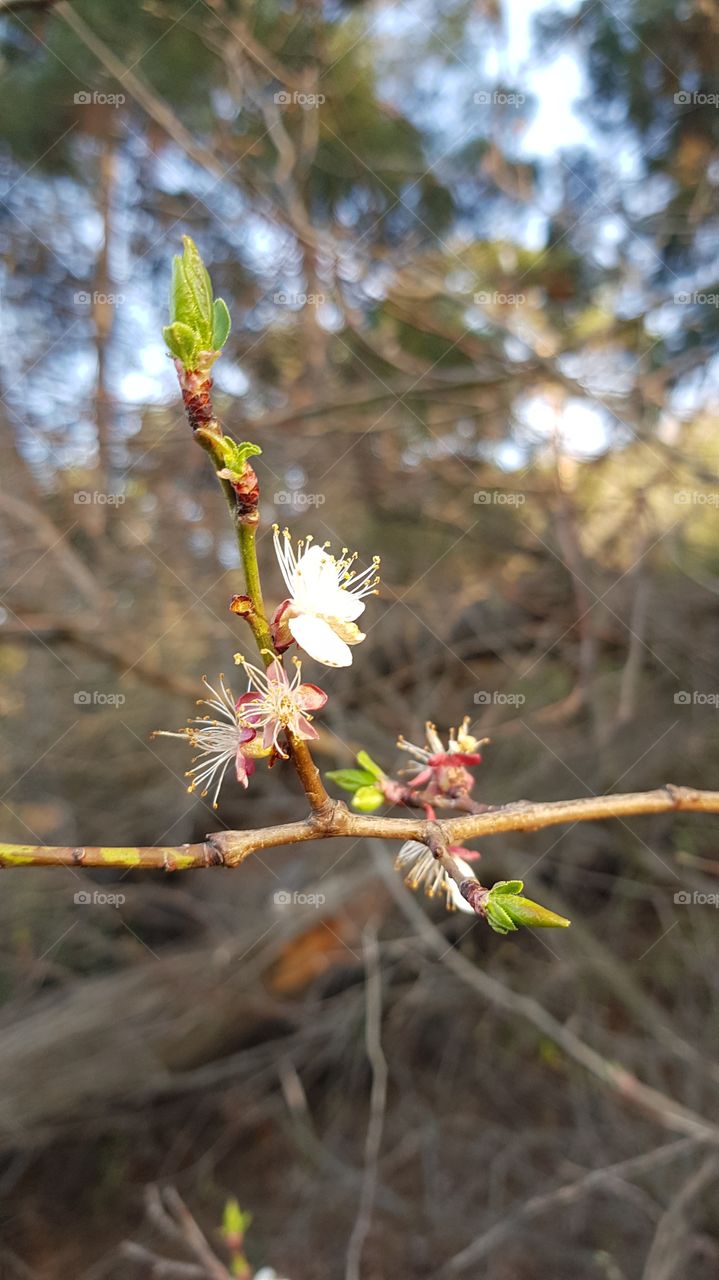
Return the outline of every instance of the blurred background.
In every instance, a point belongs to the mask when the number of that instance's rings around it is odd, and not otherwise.
[[[717,782],[719,442],[717,438],[719,7],[714,0],[373,0],[263,0],[7,1],[0,5],[0,378],[2,594],[0,598],[0,827],[4,840],[36,844],[172,844],[301,815],[304,802],[291,771],[258,772],[247,794],[226,783],[217,813],[186,791],[187,749],[150,733],[182,727],[202,689],[249,641],[227,604],[241,586],[233,535],[205,455],[193,447],[162,338],[172,254],[192,235],[233,315],[233,333],[216,370],[216,407],[229,432],[262,445],[260,553],[270,602],[283,598],[270,540],[272,522],[383,558],[383,583],[349,673],[304,667],[330,694],[317,755],[323,770],[348,765],[359,747],[396,770],[396,734],[421,742],[427,717],[444,729],[469,713],[477,735],[491,737],[475,794],[491,804]],[[171,1253],[143,1212],[144,1187],[173,1184],[223,1259],[220,1222],[232,1196],[253,1214],[249,1258],[293,1279],[483,1276],[491,1280],[706,1280],[719,1274],[718,1164],[704,1146],[600,1083],[541,1028],[544,1010],[597,1052],[700,1115],[717,1116],[717,820],[687,814],[575,826],[485,841],[482,880],[524,876],[529,894],[574,919],[571,931],[501,938],[404,890],[389,847],[327,842],[254,856],[241,870],[162,874],[56,869],[4,873],[0,909],[0,1276],[40,1279],[163,1276],[121,1242]]]

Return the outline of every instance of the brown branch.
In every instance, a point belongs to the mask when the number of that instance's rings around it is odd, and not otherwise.
[[[209,834],[203,843],[164,847],[64,847],[0,844],[0,867],[58,865],[94,867],[109,866],[175,871],[219,865],[237,866],[256,851],[313,840],[340,837],[409,840],[431,843],[439,837],[448,845],[501,833],[534,831],[556,825],[682,811],[719,813],[719,792],[667,785],[655,791],[536,803],[521,801],[481,813],[431,821],[425,819],[381,817],[351,813],[342,801],[332,801],[303,820],[249,831],[225,831]]]

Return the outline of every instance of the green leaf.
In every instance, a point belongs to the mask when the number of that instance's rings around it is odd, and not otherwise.
[[[365,751],[359,751],[356,757],[358,764],[364,769],[373,777],[378,780],[383,780],[385,775],[381,768],[377,765]]]
[[[367,786],[359,787],[355,793],[351,803],[353,807],[361,812],[371,812],[382,806],[385,802],[384,794],[375,786]]]
[[[325,776],[345,791],[355,793],[359,788],[371,786],[374,780],[373,775],[367,771],[350,768],[328,772]]]
[[[252,442],[246,442],[238,443],[228,436],[224,436],[222,442],[223,457],[226,467],[240,476],[243,474],[248,458],[262,453],[261,448]]]
[[[521,893],[524,883],[520,880],[511,880],[509,881],[501,881],[497,882],[492,886],[491,893],[494,894],[507,895],[505,894],[515,895]]]
[[[504,905],[500,905],[498,901],[492,900],[491,893],[486,903],[486,918],[488,923],[493,930],[501,935],[505,935],[509,932],[516,931],[517,927],[509,913],[504,909]]]
[[[213,308],[212,348],[217,351],[221,350],[225,343],[229,334],[231,326],[231,320],[229,311],[225,302],[221,297],[214,301]]]
[[[197,328],[206,342],[206,347],[211,347],[213,319],[213,292],[210,278],[195,242],[188,236],[183,236],[184,250],[182,260],[183,270],[187,287],[191,293],[198,318]]]
[[[170,352],[187,367],[192,367],[196,355],[199,349],[198,337],[190,326],[180,321],[176,321],[163,329],[163,335]]]
[[[183,236],[183,256],[176,256],[173,260],[170,302],[170,317],[172,323],[178,321],[190,327],[197,336],[198,350],[211,350],[213,333],[213,307],[212,288],[209,276],[196,246],[189,236]]]
[[[521,926],[539,928],[564,928],[569,927],[571,922],[566,918],[524,897],[506,895],[501,897],[502,909],[509,915],[516,926]]]
[[[222,1229],[222,1235],[240,1237],[245,1233],[251,1222],[252,1218],[251,1214],[242,1210],[237,1199],[233,1198],[226,1202],[223,1214]]]

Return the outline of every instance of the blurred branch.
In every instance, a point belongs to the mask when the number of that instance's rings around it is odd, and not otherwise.
[[[364,950],[366,973],[366,1020],[365,1041],[372,1072],[372,1083],[370,1095],[370,1113],[365,1145],[365,1166],[359,1208],[348,1246],[345,1280],[360,1280],[362,1251],[371,1223],[387,1099],[388,1068],[381,1041],[382,995],[379,949],[376,928],[372,924],[364,932]]]
[[[125,649],[93,630],[101,625],[95,616],[81,617],[75,616],[71,625],[64,618],[53,615],[15,614],[16,622],[10,621],[4,625],[0,634],[0,641],[35,641],[44,644],[43,636],[57,643],[66,643],[77,647],[91,656],[107,662],[120,673],[121,678],[131,675],[157,688],[184,697],[196,697],[196,683],[157,666],[143,658],[137,659],[129,649]]]
[[[719,792],[667,785],[654,791],[589,797],[573,800],[531,803],[520,801],[479,814],[430,821],[425,819],[380,817],[351,813],[341,801],[329,801],[329,808],[317,810],[302,821],[270,826],[252,831],[225,831],[209,834],[204,842],[171,847],[62,847],[0,844],[0,867],[54,865],[97,867],[108,866],[176,871],[217,865],[238,866],[255,851],[319,839],[342,837],[419,841],[428,845],[440,842],[449,845],[500,833],[534,831],[551,826],[632,816],[683,811],[719,813]]]
[[[71,29],[111,76],[118,81],[144,110],[192,160],[212,176],[221,181],[227,179],[243,158],[225,166],[216,158],[211,150],[197,141],[165,100],[158,95],[136,75],[132,68],[126,68],[113,51],[71,7],[66,0],[62,0],[55,12]],[[297,234],[308,243],[316,244],[316,235],[310,226],[297,229]],[[247,186],[251,186],[245,173],[243,179]],[[266,209],[267,216],[273,216]]]
[[[581,1177],[547,1192],[532,1196],[515,1210],[510,1212],[448,1261],[440,1273],[442,1277],[456,1276],[484,1259],[525,1223],[550,1212],[554,1214],[565,1206],[574,1204],[585,1195],[606,1185],[609,1189],[617,1182],[617,1194],[625,1195],[624,1180],[653,1170],[693,1152],[697,1146],[698,1139],[685,1138],[661,1146],[650,1151],[606,1167],[593,1170]]]
[[[18,11],[25,10],[33,10],[37,12],[41,12],[54,6],[58,0],[0,0],[0,17],[6,14],[11,14]]]
[[[469,961],[463,954],[448,944],[446,936],[431,922],[412,897],[404,892],[401,884],[390,872],[385,859],[378,855],[375,860],[400,908],[415,927],[420,937],[443,964],[484,999],[514,1019],[525,1021],[554,1043],[572,1060],[597,1079],[620,1099],[638,1109],[668,1130],[719,1145],[719,1126],[661,1091],[643,1083],[633,1072],[604,1056],[551,1014],[534,998],[512,989]]]
[[[712,1151],[687,1181],[683,1189],[672,1201],[659,1223],[643,1272],[643,1280],[670,1280],[691,1263],[691,1233],[690,1212],[695,1203],[719,1176],[719,1157]]]
[[[150,1274],[154,1277],[165,1277],[169,1280],[230,1280],[230,1273],[213,1251],[202,1232],[177,1191],[172,1186],[161,1190],[154,1186],[149,1186],[145,1195],[147,1215],[150,1221],[174,1247],[182,1248],[197,1260],[194,1265],[160,1257],[131,1242],[124,1244],[121,1249],[124,1257],[151,1267]]]

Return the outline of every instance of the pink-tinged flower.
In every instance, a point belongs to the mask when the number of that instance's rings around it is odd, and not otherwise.
[[[279,661],[274,658],[265,671],[247,662],[241,654],[235,654],[235,661],[243,666],[247,674],[251,689],[237,700],[237,711],[240,721],[255,732],[262,731],[262,748],[267,752],[274,750],[286,759],[288,754],[279,743],[280,734],[285,731],[300,739],[311,740],[319,736],[311,721],[313,712],[321,709],[327,703],[327,696],[317,685],[301,682],[301,662],[294,658],[296,670],[291,681]]]
[[[158,731],[154,736],[166,736],[186,739],[198,752],[193,761],[192,767],[184,776],[192,778],[187,791],[192,792],[201,787],[200,796],[205,797],[214,784],[212,804],[216,810],[218,794],[228,768],[233,763],[237,781],[246,788],[255,767],[255,758],[269,754],[257,738],[257,730],[247,723],[238,712],[233,694],[226,686],[222,674],[219,679],[220,692],[211,687],[204,676],[203,682],[211,697],[199,700],[197,706],[206,705],[216,714],[193,718],[186,728],[178,732]]]
[[[344,549],[340,558],[335,558],[326,547],[313,543],[311,538],[298,542],[296,552],[287,529],[280,535],[279,527],[274,527],[274,543],[279,565],[290,596],[280,607],[275,616],[287,629],[298,645],[319,662],[332,667],[349,666],[352,661],[351,647],[366,638],[355,623],[365,609],[364,596],[375,593],[379,580],[378,574],[379,558],[375,557],[366,569],[356,572],[352,569],[357,556]]]
[[[444,896],[445,904],[448,910],[460,910],[474,915],[474,909],[462,895],[458,885],[426,845],[411,839],[402,846],[395,862],[396,869],[404,874],[405,882],[411,889],[416,890],[423,886],[427,896],[432,898],[439,894]],[[470,880],[475,879],[474,874],[466,859],[467,850],[461,850],[465,857],[459,856],[459,847],[452,847],[449,851],[460,871]]]
[[[471,792],[475,780],[468,768],[480,764],[483,756],[476,749],[486,743],[488,739],[479,740],[469,733],[470,718],[466,716],[457,730],[451,728],[447,745],[442,742],[433,723],[426,722],[426,746],[421,747],[410,743],[400,736],[397,745],[414,758],[413,765],[416,771],[411,778],[408,785],[414,789],[423,789],[431,796],[443,795],[453,797]]]

